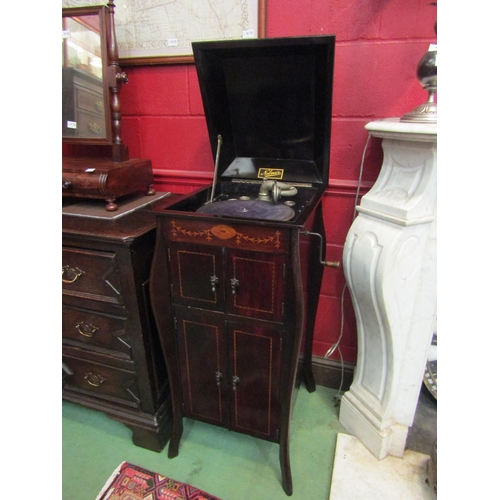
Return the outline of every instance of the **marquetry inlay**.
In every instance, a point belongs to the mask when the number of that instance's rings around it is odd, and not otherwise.
[[[272,232],[255,235],[240,231],[229,225],[221,224],[206,227],[194,228],[185,227],[173,219],[171,223],[172,228],[170,234],[173,239],[183,238],[183,240],[190,239],[195,241],[202,239],[208,242],[212,242],[215,239],[228,241],[232,240],[236,245],[249,244],[257,246],[268,247],[272,246],[276,249],[282,249],[281,233],[278,229]]]

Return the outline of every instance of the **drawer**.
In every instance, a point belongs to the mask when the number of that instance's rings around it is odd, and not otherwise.
[[[68,354],[63,355],[63,385],[65,390],[70,390],[93,396],[113,402],[136,408],[140,408],[140,402],[135,373],[134,371],[123,369],[74,357]]]
[[[62,335],[64,340],[99,350],[102,349],[112,351],[113,355],[121,356],[127,359],[131,359],[131,349],[130,340],[126,334],[126,318],[103,314],[83,309],[74,308],[64,305],[62,306]]]
[[[122,287],[120,281],[117,258],[115,254],[111,252],[104,252],[68,247],[63,247],[62,254],[62,284],[63,294],[76,296],[82,298],[108,302],[114,304],[123,305]]]
[[[91,172],[79,171],[62,171],[62,181],[66,186],[62,193],[69,196],[74,195],[81,195],[83,194],[90,197],[103,198],[112,197],[111,193],[108,192],[108,174],[100,171]]]
[[[104,117],[91,113],[82,110],[78,110],[76,119],[77,121],[77,126],[78,136],[89,137],[106,137],[106,123]]]
[[[76,93],[77,107],[82,110],[90,112],[97,113],[100,115],[104,115],[104,101],[102,93],[99,94],[77,86],[76,89]]]

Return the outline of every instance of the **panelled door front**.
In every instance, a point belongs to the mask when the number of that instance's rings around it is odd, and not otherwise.
[[[220,311],[224,311],[223,260],[223,248],[194,244],[170,242],[169,257],[171,261],[172,283],[174,302],[178,304]]]
[[[284,278],[284,255],[186,243],[170,242],[169,255],[172,279],[180,373],[183,396],[183,411],[186,416],[273,441],[279,440],[279,390],[282,333],[279,324],[283,316]]]
[[[217,425],[228,426],[226,398],[226,375],[227,355],[225,337],[225,321],[222,315],[191,308],[175,306],[178,353],[183,396],[184,412],[186,416],[201,420]]]
[[[279,322],[283,319],[283,291],[284,259],[283,255],[260,252],[244,251],[232,249],[227,249],[226,268],[226,311],[231,314]]]
[[[200,420],[272,441],[278,441],[279,413],[279,385],[281,366],[281,330],[262,326],[253,322],[226,321],[221,314],[190,308],[175,306],[180,371],[185,415]]]
[[[231,426],[234,430],[272,441],[277,441],[279,437],[279,385],[281,366],[281,332],[277,329],[273,329],[248,322],[228,322],[229,365],[228,369],[231,380]]]

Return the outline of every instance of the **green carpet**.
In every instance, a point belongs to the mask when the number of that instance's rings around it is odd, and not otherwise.
[[[199,422],[184,419],[184,431],[179,454],[175,459],[168,459],[166,447],[160,454],[134,446],[131,440],[131,431],[121,423],[109,419],[102,413],[84,408],[72,403],[63,402],[62,435],[62,500],[94,500],[100,490],[116,467],[124,460],[201,489],[224,500],[272,500],[290,498],[282,491],[278,445]],[[309,394],[303,386],[299,391],[293,415],[290,438],[291,464],[295,499],[328,500],[337,432],[346,432],[338,421],[338,407],[333,406],[336,390],[318,386],[315,393]]]

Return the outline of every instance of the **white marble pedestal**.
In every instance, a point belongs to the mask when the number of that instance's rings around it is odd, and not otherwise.
[[[343,255],[343,266],[356,314],[358,342],[358,357],[352,386],[342,397],[339,420],[347,431],[358,438],[376,458],[381,459],[388,455],[403,457],[408,429],[412,425],[436,316],[436,200],[437,124],[402,123],[396,118],[368,123],[365,128],[374,136],[382,138],[384,159],[380,174],[372,189],[363,197],[357,209],[359,213],[348,232]]]
[[[428,472],[429,455],[423,454],[409,450],[404,451],[404,458],[388,457],[384,460],[377,460],[356,437],[339,433],[337,438],[332,479],[329,500],[437,500],[437,495],[427,482]]]

